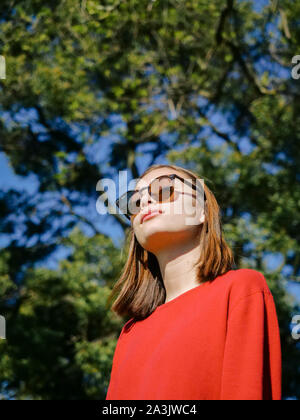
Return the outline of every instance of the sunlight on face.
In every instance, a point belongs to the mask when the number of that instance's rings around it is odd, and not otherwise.
[[[193,239],[199,232],[200,226],[204,221],[204,212],[203,205],[192,196],[196,196],[196,191],[176,178],[174,182],[175,187],[174,202],[157,202],[149,195],[147,190],[143,190],[140,205],[140,211],[131,219],[133,230],[138,241],[143,248],[155,254],[163,249],[171,247],[178,246],[184,242]],[[137,190],[149,185],[152,180],[162,175],[176,174],[186,179],[191,183],[192,179],[186,174],[170,168],[160,168],[152,171],[139,180],[136,186]],[[143,220],[143,216],[150,211],[154,213],[152,217]]]

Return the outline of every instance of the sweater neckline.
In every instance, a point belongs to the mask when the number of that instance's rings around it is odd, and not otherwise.
[[[199,289],[203,287],[207,284],[211,283],[210,281],[206,281],[182,293],[176,297],[169,301],[156,307],[156,308],[154,312],[156,312],[165,308],[169,307],[173,304],[179,301],[186,296],[188,296]],[[217,277],[222,277],[235,270],[233,270],[232,269]]]
[[[175,303],[182,299],[179,298],[183,298],[185,296],[192,294],[192,292],[198,290],[199,288],[204,286],[207,282],[203,283],[201,283],[198,285],[182,293],[169,301],[158,306],[157,307],[155,310],[156,311],[163,309],[170,306]]]

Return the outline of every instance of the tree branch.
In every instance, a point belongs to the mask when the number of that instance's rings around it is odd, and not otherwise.
[[[216,33],[215,37],[217,45],[219,45],[222,43],[223,39],[223,33],[226,21],[226,20],[230,14],[233,10],[234,0],[227,0],[227,5],[223,10],[220,16],[220,17]]]

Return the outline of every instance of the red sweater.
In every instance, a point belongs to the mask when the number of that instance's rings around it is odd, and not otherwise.
[[[123,327],[116,346],[106,400],[281,400],[281,351],[279,330],[274,300],[263,275],[254,269],[240,269],[229,271],[210,282],[203,283],[185,292],[164,304],[157,307],[153,313],[144,320],[133,323],[129,320]],[[129,330],[124,329],[128,324]]]

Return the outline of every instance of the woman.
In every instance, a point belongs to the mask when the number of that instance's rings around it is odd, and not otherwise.
[[[128,192],[126,206],[127,216],[131,221],[131,240],[128,260],[110,298],[118,292],[118,297],[111,308],[116,314],[130,318],[123,327],[116,346],[106,400],[281,400],[281,352],[279,330],[274,301],[263,274],[253,269],[233,269],[234,261],[232,252],[222,236],[220,209],[212,192],[204,185],[204,195],[199,189],[199,179],[196,174],[184,168],[172,165],[152,165],[139,179],[134,192]],[[117,203],[120,208],[124,208],[124,195]],[[192,213],[196,222],[190,223]]]

